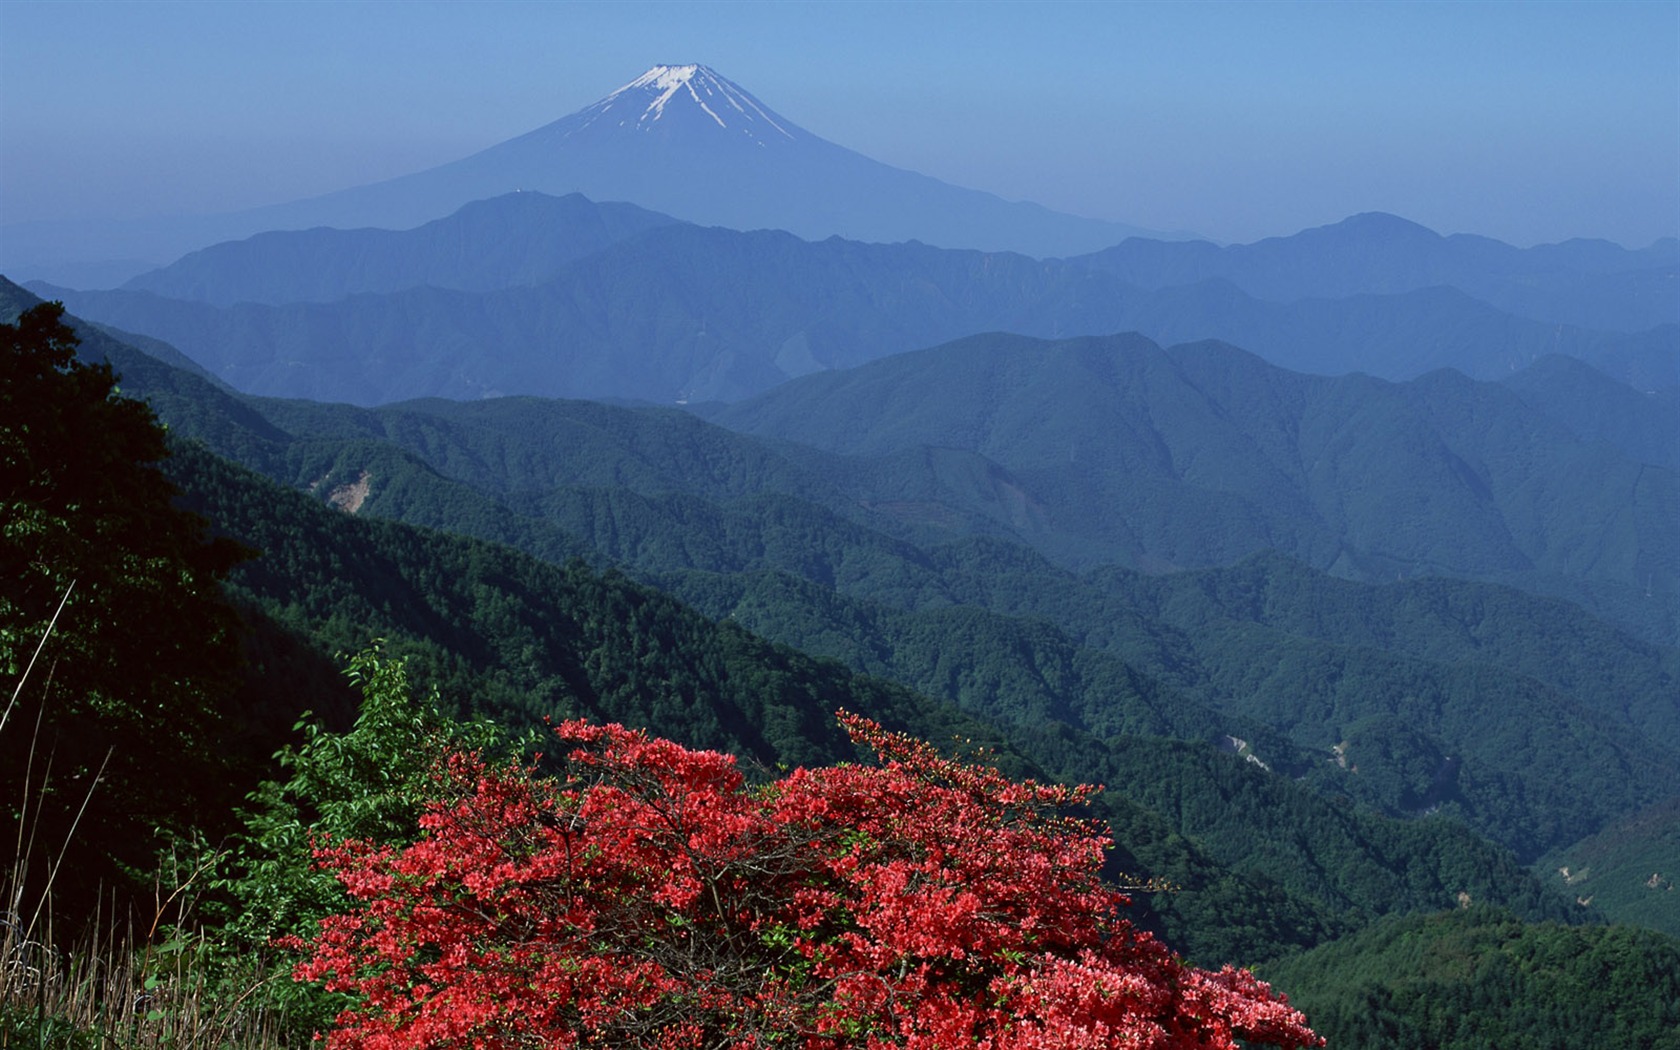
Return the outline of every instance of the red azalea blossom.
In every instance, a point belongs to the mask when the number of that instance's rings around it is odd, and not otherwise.
[[[423,819],[424,839],[404,849],[373,849],[342,842],[318,850],[360,906],[323,924],[296,976],[359,996],[327,1038],[328,1047],[375,1049],[551,1047],[739,1048],[989,1050],[1236,1047],[1239,1039],[1291,1048],[1323,1045],[1295,1009],[1246,971],[1192,969],[1119,914],[1128,900],[1098,875],[1108,840],[1097,827],[1059,813],[1094,790],[1013,782],[993,769],[946,759],[929,746],[842,713],[852,738],[878,752],[882,765],[799,770],[768,786],[749,786],[728,755],[696,751],[620,727],[566,722],[557,734],[572,746],[568,779],[554,782],[456,754],[447,767],[457,800],[434,805]]]

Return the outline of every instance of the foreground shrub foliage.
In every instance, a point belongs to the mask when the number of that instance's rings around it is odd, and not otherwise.
[[[1059,813],[1091,791],[1012,782],[993,769],[945,759],[926,745],[843,714],[853,739],[876,750],[883,763],[796,771],[770,785],[750,786],[729,756],[692,750],[619,727],[567,722],[556,731],[571,748],[564,778],[546,779],[457,752],[447,760],[438,802],[422,816],[423,839],[404,848],[349,841],[322,845],[317,855],[341,879],[356,907],[325,920],[297,974],[357,997],[327,1038],[331,1047],[925,1047],[1235,1047],[1237,1038],[1289,1047],[1321,1045],[1300,1014],[1244,970],[1194,970],[1118,914],[1128,901],[1098,876],[1107,840],[1094,826]]]

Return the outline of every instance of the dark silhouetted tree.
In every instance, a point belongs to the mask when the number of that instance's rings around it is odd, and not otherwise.
[[[64,324],[62,304],[39,304],[0,329],[0,675],[5,683],[0,741],[0,807],[7,820],[6,849],[23,840],[36,867],[64,855],[55,890],[63,901],[118,876],[124,864],[149,865],[158,830],[188,826],[226,783],[217,749],[218,710],[233,690],[238,657],[235,617],[218,582],[245,553],[239,544],[206,538],[203,520],[174,506],[175,489],[156,466],[169,453],[166,435],[147,405],[121,396],[111,366],[76,359],[77,336]],[[40,658],[26,682],[22,679],[43,638]],[[27,841],[14,833],[19,822],[31,832]]]

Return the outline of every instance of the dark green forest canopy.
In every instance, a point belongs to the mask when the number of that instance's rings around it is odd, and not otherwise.
[[[1680,870],[1675,862],[1680,853],[1680,798],[1670,798],[1622,818],[1596,834],[1554,852],[1535,866],[1543,879],[1561,887],[1615,921],[1636,924],[1680,938],[1680,892],[1676,891]]]
[[[988,717],[1038,717],[1049,711],[1096,731],[1161,732],[1216,741],[1237,736],[1278,769],[1295,768],[1294,749],[1305,748],[1327,764],[1337,746],[1364,775],[1340,786],[1400,814],[1445,804],[1529,855],[1587,833],[1617,812],[1654,800],[1674,769],[1673,756],[1648,741],[1670,739],[1673,652],[1630,641],[1564,605],[1485,585],[1430,580],[1379,588],[1326,579],[1285,558],[1262,558],[1237,569],[1151,579],[1122,571],[1081,577],[998,546],[964,544],[924,549],[859,526],[809,503],[779,496],[716,502],[690,496],[644,496],[621,489],[555,489],[540,498],[486,499],[383,446],[324,446],[301,471],[328,493],[370,476],[364,512],[468,531],[554,558],[583,552],[628,567],[715,617],[729,616],[765,635],[968,705]],[[1474,719],[1516,705],[1568,730],[1510,740],[1509,732],[1528,723],[1495,720],[1494,732]],[[1381,718],[1402,701],[1424,707],[1396,750]],[[1447,757],[1461,753],[1471,764],[1461,777],[1435,784]]]
[[[1360,916],[1407,908],[1447,906],[1463,891],[1537,916],[1567,914],[1561,897],[1547,893],[1509,856],[1445,821],[1415,826],[1327,802],[1309,789],[1208,748],[1137,736],[1106,741],[1074,729],[995,728],[902,688],[764,642],[729,621],[714,622],[616,573],[549,565],[504,547],[335,512],[190,448],[176,462],[196,504],[223,527],[266,553],[235,572],[233,589],[282,622],[348,649],[381,635],[417,660],[457,712],[487,714],[513,727],[576,714],[649,727],[693,745],[723,748],[769,766],[827,762],[850,756],[830,716],[842,706],[939,742],[958,738],[998,744],[1020,769],[1110,785],[1096,804],[1121,834],[1116,870],[1168,879],[1184,889],[1152,899],[1150,913],[1187,950],[1207,959],[1267,957],[1288,945],[1315,943]],[[1162,784],[1179,785],[1180,795],[1156,814]],[[1288,848],[1253,849],[1273,837]]]
[[[801,377],[761,396],[712,411],[711,418],[738,431],[813,447],[823,454],[893,468],[863,490],[873,499],[961,501],[964,481],[947,466],[920,477],[908,469],[911,454],[977,457],[992,468],[996,483],[983,493],[1017,536],[1065,564],[1123,563],[1153,571],[1225,564],[1271,548],[1338,575],[1371,581],[1426,575],[1470,577],[1566,597],[1648,639],[1670,644],[1679,636],[1676,475],[1590,441],[1501,387],[1442,370],[1402,384],[1358,374],[1330,377],[1287,372],[1229,344],[1199,343],[1163,348],[1135,335],[1049,341],[991,333],[838,371]]]
[[[249,551],[206,535],[204,520],[176,509],[174,487],[159,467],[170,450],[149,406],[118,395],[111,366],[77,360],[75,335],[62,323],[62,307],[43,303],[0,328],[0,613],[0,675],[17,684],[40,651],[26,687],[7,691],[5,722],[0,734],[0,784],[9,844],[25,841],[12,830],[27,823],[41,847],[29,855],[37,874],[73,838],[78,850],[56,885],[64,898],[83,902],[100,882],[123,883],[119,865],[148,864],[160,830],[182,831],[203,823],[228,804],[228,697],[238,687],[236,615],[222,597],[219,582]]]
[[[1366,1050],[1479,1050],[1486,1047],[1590,1047],[1669,1050],[1680,1046],[1680,940],[1632,927],[1595,927],[1525,924],[1498,910],[1478,907],[1446,914],[1388,919],[1345,939],[1264,968],[1262,975],[1288,994],[1332,1046],[1356,1046]]]

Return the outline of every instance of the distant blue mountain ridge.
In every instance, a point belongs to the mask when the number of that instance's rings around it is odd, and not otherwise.
[[[38,294],[64,299],[79,315],[168,341],[233,386],[252,393],[374,404],[417,397],[473,398],[511,393],[689,403],[749,397],[799,375],[844,367],[990,330],[1054,338],[1135,330],[1164,343],[1220,338],[1284,367],[1319,374],[1362,372],[1398,381],[1447,367],[1481,379],[1505,377],[1550,354],[1567,354],[1644,393],[1680,384],[1680,300],[1651,292],[1674,278],[1674,252],[1660,246],[1633,253],[1594,241],[1522,250],[1477,238],[1443,238],[1392,216],[1362,216],[1287,238],[1231,247],[1134,239],[1098,255],[1041,260],[1018,254],[841,240],[805,241],[784,232],[699,227],[630,205],[524,192],[481,201],[417,229],[274,232],[201,250],[106,293],[30,284]],[[1526,316],[1492,304],[1477,293],[1519,304],[1542,286],[1547,317]],[[1554,317],[1595,316],[1614,323],[1595,329]]]

